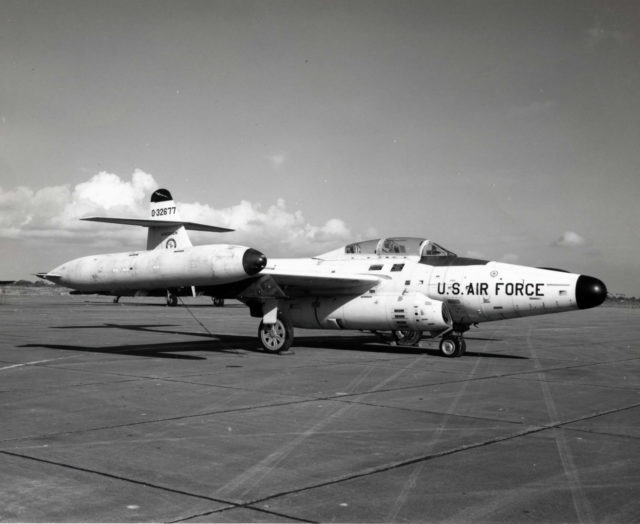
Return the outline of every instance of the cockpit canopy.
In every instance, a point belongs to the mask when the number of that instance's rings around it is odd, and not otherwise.
[[[410,237],[393,237],[389,238],[376,239],[353,243],[344,247],[344,255],[364,255],[391,256],[395,255],[404,256],[415,256],[419,257],[430,256],[456,256],[455,253],[449,251],[434,242],[426,239]]]

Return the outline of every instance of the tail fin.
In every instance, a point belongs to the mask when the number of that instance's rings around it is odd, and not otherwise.
[[[182,221],[178,213],[176,205],[170,192],[166,189],[158,189],[152,194],[150,202],[150,217],[146,219],[135,219],[100,217],[88,217],[81,220],[129,225],[136,225],[148,228],[147,243],[147,250],[160,249],[181,249],[192,245],[186,230],[192,230],[214,232],[229,232],[234,230],[214,226]]]
[[[148,229],[147,242],[147,250],[167,248],[165,249],[179,249],[192,246],[191,242],[184,226],[181,221],[176,205],[170,192],[166,189],[158,189],[152,195],[150,201],[150,217],[152,221],[158,222],[158,226],[150,226]],[[176,224],[163,224],[166,220],[178,222]]]

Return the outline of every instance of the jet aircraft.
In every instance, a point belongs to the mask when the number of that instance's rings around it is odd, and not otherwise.
[[[406,237],[385,238],[353,243],[327,253],[309,258],[269,259],[253,248],[220,245],[196,247],[185,244],[183,228],[213,231],[222,229],[179,221],[175,215],[175,206],[167,190],[157,190],[152,197],[151,220],[91,218],[96,221],[149,226],[149,251],[87,257],[66,263],[41,277],[86,293],[99,292],[123,294],[123,289],[135,294],[161,289],[193,288],[193,292],[224,298],[236,298],[248,306],[252,317],[261,318],[257,336],[262,347],[268,352],[282,352],[290,347],[294,339],[294,328],[357,330],[391,334],[397,344],[403,346],[417,345],[422,338],[440,338],[439,351],[445,357],[460,357],[466,350],[464,334],[471,326],[484,322],[589,308],[600,305],[607,296],[606,285],[597,278],[550,268],[537,268],[459,256],[429,239]]]

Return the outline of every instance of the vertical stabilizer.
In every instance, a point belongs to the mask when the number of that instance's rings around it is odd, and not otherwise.
[[[183,225],[166,225],[166,220],[180,222],[181,218],[179,214],[175,203],[169,190],[165,189],[157,189],[152,195],[150,201],[150,219],[165,223],[157,226],[149,226],[147,240],[147,250],[160,249],[178,249],[193,246]]]

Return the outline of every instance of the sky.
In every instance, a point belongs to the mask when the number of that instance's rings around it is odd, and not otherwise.
[[[195,236],[197,243],[223,242],[250,245],[272,257],[316,255],[352,241],[385,236],[416,236],[431,239],[461,255],[535,266],[556,267],[601,278],[612,292],[640,296],[640,5],[635,1],[307,1],[91,1],[0,1],[0,280],[27,278],[81,255],[144,248],[146,231],[78,221],[81,216],[145,217],[151,192],[158,187],[170,188],[184,218],[236,229],[232,234]]]

